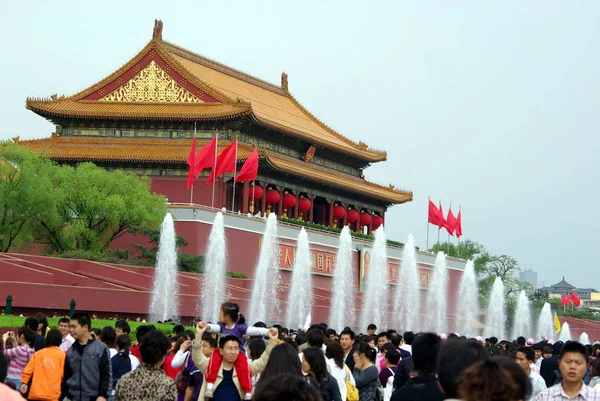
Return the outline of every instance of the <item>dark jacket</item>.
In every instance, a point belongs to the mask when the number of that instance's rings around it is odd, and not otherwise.
[[[121,351],[114,355],[111,359],[112,374],[112,378],[113,388],[115,388],[118,381],[124,374],[129,373],[132,369],[131,361],[130,358],[124,359],[123,354],[125,352]]]
[[[68,351],[66,355],[66,361],[64,371],[61,399],[67,397],[73,401],[86,401],[95,400],[99,395],[108,398],[112,390],[112,373],[109,348],[103,343],[93,337],[83,346],[77,340]]]
[[[402,359],[396,369],[396,372],[394,377],[393,386],[394,389],[398,389],[404,386],[409,380],[414,369],[412,360],[412,356]]]
[[[445,397],[440,388],[436,376],[417,376],[409,379],[409,380],[404,386],[397,390],[392,394],[391,401],[443,401]]]
[[[555,371],[559,369],[559,365],[558,356],[555,355],[551,357],[543,360],[541,364],[540,370],[540,374],[546,382],[546,386],[549,388],[554,385],[555,381]]]
[[[360,370],[355,368],[353,372],[353,376],[355,380],[356,386],[359,392],[359,397],[360,401],[376,401],[377,388],[379,381],[378,375],[379,373],[376,367],[373,365],[363,370]]]
[[[36,333],[36,335],[34,341],[33,347],[35,351],[38,351],[44,348],[45,348],[45,337],[41,335]]]
[[[347,365],[351,372],[354,371],[355,366],[354,357],[353,359],[354,353],[354,349],[353,347],[345,360],[345,364]]]
[[[324,401],[342,401],[340,392],[337,380],[328,374],[328,377],[322,380],[320,384],[318,385],[319,389]]]

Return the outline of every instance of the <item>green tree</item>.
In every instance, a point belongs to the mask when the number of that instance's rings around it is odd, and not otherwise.
[[[42,211],[50,194],[44,190],[47,188],[48,177],[54,173],[58,167],[48,160],[40,158],[34,153],[11,142],[0,142],[0,252],[7,252],[12,248],[16,248],[31,241],[32,237],[31,226],[31,216]]]
[[[487,265],[492,259],[492,257],[483,245],[471,240],[465,240],[456,245],[450,242],[438,243],[433,245],[429,251],[435,253],[441,251],[449,256],[473,261],[476,273],[478,276],[487,271]]]
[[[148,179],[118,170],[110,172],[91,163],[84,163],[74,167],[62,165],[48,182],[50,195],[43,209],[34,214],[34,233],[36,242],[47,245],[50,251],[60,253],[75,250],[82,250],[94,252],[105,252],[112,242],[134,227],[158,227],[167,211],[164,197],[150,193],[150,183]]]

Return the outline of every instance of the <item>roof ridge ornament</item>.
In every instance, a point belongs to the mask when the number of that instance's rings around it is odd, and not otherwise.
[[[153,33],[153,39],[158,39],[156,40],[162,41],[162,36],[163,24],[162,20],[156,19],[155,18],[155,23]]]
[[[287,93],[289,92],[288,87],[288,75],[284,72],[282,72],[281,79],[281,87],[283,91]]]

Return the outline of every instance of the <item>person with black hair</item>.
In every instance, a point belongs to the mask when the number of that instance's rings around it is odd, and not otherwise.
[[[15,337],[15,332],[10,332],[4,333],[3,338],[5,344],[9,338],[15,338],[18,342],[18,346],[9,349],[5,348],[3,351],[4,356],[9,359],[9,363],[7,381],[14,383],[15,389],[19,389],[21,386],[21,377],[25,368],[35,352],[32,345],[36,337],[36,333],[28,327],[20,327]]]
[[[27,394],[27,400],[57,400],[61,393],[61,383],[63,374],[66,355],[59,347],[62,341],[62,335],[58,329],[52,329],[47,332],[46,337],[45,348],[35,353],[23,371],[20,388],[21,394]]]
[[[385,362],[384,367],[379,374],[379,379],[382,386],[385,389],[387,386],[389,378],[394,376],[396,371],[397,366],[401,359],[400,355],[397,351],[393,350],[385,353],[384,363]],[[393,387],[393,383],[391,386]]]
[[[112,376],[113,384],[113,396],[116,391],[116,386],[121,377],[134,370],[140,365],[140,361],[135,356],[130,353],[130,340],[128,335],[122,334],[117,337],[115,341],[115,345],[117,353],[111,357]]]
[[[369,336],[375,336],[377,330],[377,326],[373,323],[368,325],[367,330],[365,334]]]
[[[60,347],[62,351],[66,353],[70,347],[71,347],[75,340],[70,334],[70,318],[61,318],[58,322],[58,328],[62,336],[62,341]]]
[[[256,393],[258,393],[260,388],[267,383],[274,377],[284,374],[295,375],[299,377],[303,377],[302,372],[302,366],[296,350],[289,344],[284,343],[275,346],[271,352],[269,359],[256,384]]]
[[[559,368],[562,378],[560,382],[537,395],[533,400],[536,401],[545,401],[550,400],[554,401],[571,400],[600,401],[600,393],[595,392],[591,387],[585,385],[583,379],[586,373],[589,355],[585,346],[576,341],[571,341],[564,344],[561,349],[558,357],[559,361]]]
[[[458,392],[462,401],[521,401],[529,399],[531,391],[530,383],[522,369],[513,361],[503,357],[497,357],[483,361],[479,361],[467,368],[461,373],[458,386]]]
[[[542,354],[543,348],[543,344],[541,343],[537,343],[532,346],[532,348],[534,351],[535,364],[539,370],[541,366],[541,362],[543,361],[543,352]]]
[[[406,351],[410,354],[412,354],[412,344],[414,341],[416,337],[415,333],[411,331],[405,331],[403,335],[403,344],[399,348],[405,351]]]
[[[349,328],[345,328],[340,334],[340,344],[344,352],[344,356],[345,362],[349,369],[353,372],[355,365],[353,355],[354,355],[355,333]]]
[[[118,320],[115,324],[115,331],[117,336],[124,335],[122,334],[129,335],[131,331],[131,329],[127,321],[123,320]]]
[[[600,359],[596,358],[593,362],[591,367],[590,376],[590,381],[588,385],[593,388],[600,385]],[[595,390],[598,391],[600,390],[600,386],[599,388]]]
[[[252,401],[278,401],[282,400],[295,401],[321,401],[321,397],[318,390],[307,382],[302,379],[302,375],[286,374],[282,374],[271,378],[262,385],[257,388]]]
[[[416,376],[410,378],[406,384],[392,394],[391,401],[444,401],[444,395],[440,389],[436,375],[437,367],[437,358],[442,345],[441,337],[433,333],[423,333],[416,338],[412,345],[412,359]]]
[[[329,373],[336,379],[342,400],[346,400],[347,396],[346,380],[350,380],[354,386],[354,379],[351,370],[346,365],[344,361],[344,351],[339,342],[333,342],[326,347],[325,356],[329,362],[328,365]]]
[[[76,341],[68,351],[66,355],[66,361],[64,368],[62,391],[62,398],[66,397],[73,401],[85,401],[92,399],[99,401],[106,401],[111,394],[112,386],[110,358],[110,354],[107,346],[91,334],[92,324],[90,317],[87,313],[79,312],[72,315],[70,325],[71,334]]]
[[[353,374],[357,388],[359,392],[359,401],[374,401],[377,399],[378,385],[378,377],[379,373],[377,369],[374,365],[377,353],[378,352],[367,343],[361,342],[355,346],[354,358],[355,366]]]
[[[533,348],[524,346],[517,349],[515,357],[515,362],[524,370],[528,377],[532,388],[531,397],[535,397],[535,396],[543,391],[547,389],[544,379],[530,367],[534,364],[535,354]]]
[[[45,344],[45,338],[41,335],[37,333],[39,325],[38,319],[34,317],[28,317],[25,321],[23,325],[27,327],[35,333],[36,333],[34,341],[32,342],[32,346],[36,352],[37,351],[44,348]]]
[[[8,366],[8,362],[4,355],[0,353],[0,400],[5,401],[23,401],[23,398],[19,392],[12,388],[8,385],[4,384],[7,374]]]
[[[139,349],[141,345],[142,338],[147,334],[152,331],[153,331],[150,326],[142,325],[141,325],[136,328],[136,345],[130,348],[130,352],[140,360],[141,360],[141,355]]]
[[[36,332],[40,335],[44,337],[45,337],[49,330],[50,330],[48,322],[46,315],[40,312],[35,315],[35,317],[38,321],[38,326]]]
[[[525,346],[526,344],[526,338],[522,336],[519,336],[516,340],[516,342],[519,347]]]
[[[117,350],[115,344],[117,336],[116,331],[112,326],[105,326],[101,331],[100,335],[100,339],[103,343],[107,345],[111,358],[117,354]]]
[[[302,369],[304,373],[310,377],[311,381],[317,382],[315,384],[319,389],[324,400],[325,401],[342,401],[339,386],[335,378],[332,377],[328,371],[326,359],[322,351],[317,348],[309,347],[303,353]]]
[[[117,384],[115,394],[115,401],[144,401],[148,400],[165,401],[175,401],[177,398],[177,392],[175,384],[170,378],[165,375],[161,367],[164,362],[170,347],[170,341],[164,334],[155,330],[146,334],[142,339],[139,350],[142,358],[142,364],[134,370],[122,376]]]
[[[488,354],[479,342],[472,340],[452,340],[443,344],[439,352],[437,363],[437,368],[438,380],[446,398],[447,399],[456,399],[458,395],[457,387],[460,375],[465,369],[474,364],[488,359]]]
[[[540,370],[540,374],[545,381],[547,387],[549,388],[554,385],[557,378],[556,373],[559,369],[559,356],[563,343],[559,341],[552,346],[552,355],[548,358],[544,359],[541,364]]]

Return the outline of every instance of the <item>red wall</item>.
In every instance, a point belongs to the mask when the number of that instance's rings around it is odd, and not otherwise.
[[[187,177],[152,177],[151,187],[151,191],[165,196],[169,202],[176,203],[190,203],[190,196],[192,191],[186,190]],[[202,205],[211,206],[212,198],[212,185],[205,185],[203,181],[196,181],[193,190],[193,203]],[[225,206],[226,199],[225,196],[225,185],[219,179],[215,183],[215,190],[214,207],[219,208]]]

